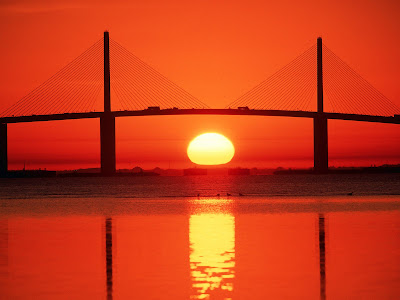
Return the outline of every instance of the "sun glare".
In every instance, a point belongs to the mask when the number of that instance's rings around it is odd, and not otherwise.
[[[231,161],[234,155],[235,151],[234,147],[232,143],[229,139],[222,135],[217,133],[205,133],[198,136],[191,141],[187,149],[187,153],[190,160],[194,163],[201,165],[216,165],[225,164]]]
[[[190,265],[192,280],[193,293],[191,299],[216,299],[213,297],[218,297],[218,299],[232,299],[233,287],[235,275],[235,217],[230,214],[209,214],[191,215],[189,221],[189,236],[191,252],[190,253]]]

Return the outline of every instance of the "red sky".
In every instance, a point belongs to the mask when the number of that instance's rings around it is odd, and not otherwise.
[[[396,83],[400,77],[400,60],[398,54],[400,42],[400,4],[396,1],[281,1],[277,2],[259,1],[156,1],[62,1],[39,0],[35,1],[2,1],[0,5],[0,22],[2,30],[0,89],[2,93],[0,104],[1,112],[48,78],[102,37],[104,30],[110,30],[110,36],[164,75],[211,107],[224,107],[263,80],[314,44],[318,36],[322,36],[325,44],[399,107],[400,105],[400,86]],[[312,120],[284,118],[196,116],[154,117],[123,118],[117,120],[117,167],[188,167],[192,165],[186,155],[186,148],[190,140],[200,133],[213,131],[225,134],[236,145],[236,155],[229,166],[268,167],[312,166]],[[29,168],[64,169],[99,166],[99,120],[81,120],[9,125],[9,156],[10,168],[22,168],[24,160]],[[387,163],[400,163],[400,131],[397,125],[373,124],[342,121],[329,121],[329,147],[330,165],[365,165]]]

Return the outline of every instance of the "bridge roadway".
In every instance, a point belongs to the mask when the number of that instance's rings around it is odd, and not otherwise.
[[[271,110],[237,109],[181,109],[173,108],[171,109],[149,109],[133,111],[114,111],[109,114],[115,117],[138,116],[150,116],[173,115],[233,115],[256,116],[276,116],[287,117],[308,118],[325,117],[331,119],[357,121],[385,123],[396,124],[400,124],[400,116],[397,115],[388,117],[386,116],[361,115],[355,114],[333,113],[324,112],[322,113],[303,111]],[[0,118],[0,123],[20,123],[44,121],[65,120],[99,118],[105,113],[103,112],[89,112],[85,113],[71,113],[44,115],[16,116]]]

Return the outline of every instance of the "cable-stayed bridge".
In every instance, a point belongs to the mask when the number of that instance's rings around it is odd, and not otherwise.
[[[312,118],[314,123],[314,169],[316,173],[324,173],[328,171],[328,143],[327,120],[332,119],[400,124],[400,109],[323,44],[321,38],[317,38],[317,43],[274,74],[224,108],[211,108],[152,68],[115,41],[109,38],[109,33],[105,32],[104,37],[37,88],[0,114],[0,175],[6,175],[8,169],[7,124],[14,123],[91,118],[100,118],[101,169],[102,175],[113,175],[116,170],[115,143],[115,118],[126,116],[171,115],[233,115],[278,116]],[[113,107],[111,103],[111,93],[113,97]]]

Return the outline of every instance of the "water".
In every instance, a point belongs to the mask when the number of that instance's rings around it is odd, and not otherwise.
[[[0,181],[0,299],[266,299],[400,299],[400,176],[396,174],[378,175],[276,176],[211,176],[179,177],[9,179]]]

